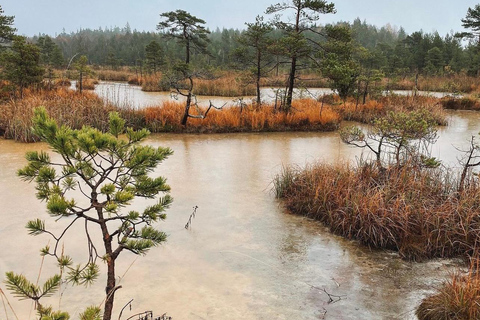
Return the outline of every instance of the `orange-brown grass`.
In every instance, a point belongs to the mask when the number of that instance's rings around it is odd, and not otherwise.
[[[421,77],[419,79],[419,90],[428,91],[450,92],[455,93],[460,92],[465,93],[469,93],[480,90],[480,80],[476,77],[472,77],[464,75],[453,75],[449,76]]]
[[[345,164],[336,165],[316,164],[302,170],[289,168],[275,178],[274,183],[276,195],[285,200],[286,207],[293,213],[306,216],[323,222],[332,232],[374,248],[384,248],[398,251],[403,258],[418,260],[436,257],[449,257],[473,255],[480,242],[480,186],[477,181],[471,181],[468,188],[458,194],[456,181],[448,174],[448,170],[436,169],[423,169],[411,166],[398,167],[382,170],[373,165],[367,164],[352,166]]]
[[[82,82],[82,86],[83,90],[93,90],[95,89],[95,85],[99,83],[98,80],[94,79],[84,79]],[[80,87],[80,81],[77,81],[76,84],[76,88],[79,89]]]
[[[67,78],[59,78],[54,81],[54,85],[57,87],[70,87],[71,85],[71,81]]]
[[[23,99],[11,100],[1,106],[2,111],[0,114],[0,130],[4,132],[5,138],[13,139],[24,142],[29,142],[36,141],[36,137],[31,132],[33,109],[40,106],[44,106],[50,115],[61,125],[67,125],[73,128],[80,128],[84,125],[90,125],[105,131],[108,127],[108,112],[116,109],[114,106],[105,104],[95,93],[85,92],[81,94],[74,91],[63,89],[58,90],[46,91],[25,94]]]
[[[460,74],[455,75],[443,76],[419,76],[417,89],[423,91],[449,92],[456,93],[458,92],[469,93],[480,90],[480,80],[476,77],[472,77]],[[392,79],[384,78],[382,81],[383,86],[391,90],[413,90],[415,86],[415,76],[399,79]]]
[[[470,319],[480,319],[480,278],[479,265],[480,261],[477,259],[474,263],[476,264],[467,275],[455,274],[450,280],[446,282],[432,295],[425,298],[417,309],[416,314],[419,320]]]
[[[248,106],[242,110],[237,107],[228,107],[221,110],[211,109],[204,119],[189,118],[187,128],[182,128],[179,123],[184,113],[184,104],[176,102],[165,102],[162,106],[156,107],[150,107],[145,109],[145,120],[147,128],[154,132],[171,131],[178,132],[182,131],[191,132],[248,132],[302,130],[322,131],[333,130],[338,127],[340,120],[339,115],[328,106],[321,107],[321,103],[311,100],[302,100],[294,101],[292,112],[288,113],[281,112],[274,110],[272,106],[263,106],[260,108],[254,108]],[[205,113],[206,108],[202,108],[198,111],[193,106],[190,113],[198,115]]]
[[[224,75],[220,77],[212,80],[200,79],[194,79],[194,91],[196,95],[217,96],[233,97],[242,96],[251,96],[256,95],[256,90],[255,85],[251,83],[246,84],[240,75]]]
[[[96,74],[99,80],[106,81],[128,81],[131,76],[132,78],[132,72],[131,72],[124,70],[96,70]]]
[[[434,118],[439,125],[447,125],[447,114],[444,110],[440,99],[427,96],[416,96],[418,97],[393,95],[391,96],[381,97],[380,99],[367,101],[366,104],[357,104],[353,100],[336,106],[336,110],[340,113],[343,119],[365,123],[369,123],[374,119],[384,116],[390,111],[399,112],[411,111],[421,109],[426,110],[433,115]]]
[[[141,77],[137,76],[130,76],[128,79],[128,84],[135,85],[139,85],[140,87],[143,83],[143,79]]]
[[[441,100],[441,102],[442,106],[446,109],[463,110],[473,110],[477,111],[480,110],[480,101],[477,99],[469,97],[458,98],[454,98],[446,97]]]
[[[167,84],[162,81],[162,76],[160,75],[146,75],[142,80],[142,91],[151,92],[157,92],[168,91],[171,89],[170,88]]]

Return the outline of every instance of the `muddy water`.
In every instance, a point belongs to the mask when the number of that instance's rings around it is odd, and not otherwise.
[[[113,82],[102,82],[95,87],[95,92],[106,100],[119,106],[142,108],[159,104],[166,101],[184,101],[185,97],[172,95],[168,92],[145,92],[141,90],[141,87],[129,85],[127,83]],[[200,106],[208,107],[210,100],[217,108],[223,105],[232,106],[240,105],[238,98],[232,97],[225,97],[197,96],[197,101]],[[323,95],[334,93],[330,88],[311,88],[307,89],[294,89],[294,99],[307,98],[317,99]],[[274,88],[265,88],[261,88],[261,98],[263,102],[275,103],[276,94],[282,89]],[[422,91],[418,91],[416,94],[441,98],[450,95],[450,93]],[[390,92],[399,95],[414,95],[413,91],[409,90],[395,90]],[[248,103],[254,102],[256,97],[248,96],[243,98],[243,102]],[[74,82],[71,88],[75,88]]]
[[[142,91],[140,86],[127,85],[127,83],[113,82],[102,82],[95,86],[95,92],[106,100],[119,106],[125,106],[129,107],[142,108],[150,106],[158,105],[166,101],[185,101],[185,97],[178,95],[173,95],[169,92],[146,92]],[[221,107],[222,105],[233,106],[239,105],[238,97],[201,96],[196,96],[199,107],[200,106],[208,107],[210,101],[217,107]],[[322,95],[332,93],[332,90],[327,88],[315,88],[311,89],[294,89],[294,99],[305,98],[317,98]],[[274,103],[278,88],[261,88],[261,95],[262,101]],[[243,102],[250,103],[256,99],[252,96],[243,97]],[[75,88],[75,83],[72,83],[72,88]]]
[[[166,313],[176,319],[414,319],[414,309],[418,302],[453,269],[454,263],[450,261],[435,261],[419,264],[401,261],[394,253],[373,251],[333,235],[316,222],[288,214],[272,194],[270,181],[283,165],[296,164],[301,166],[319,159],[330,162],[339,162],[359,155],[358,150],[342,145],[336,133],[272,133],[268,134],[205,135],[154,135],[146,142],[152,145],[171,147],[175,152],[155,173],[167,176],[175,202],[168,212],[168,220],[158,225],[169,234],[168,242],[139,258],[125,252],[118,263],[119,284],[124,288],[117,290],[115,315],[133,298],[132,309],[125,308],[122,319],[146,310],[153,310],[158,315]],[[26,274],[32,280],[37,278],[41,265],[38,250],[49,242],[47,237],[29,237],[24,227],[27,220],[39,217],[55,229],[62,221],[56,223],[46,216],[44,204],[35,199],[33,185],[20,181],[14,172],[25,164],[23,156],[27,150],[39,150],[46,147],[41,144],[23,144],[0,140],[0,198],[2,221],[0,228],[2,247],[0,274],[13,270]],[[480,115],[472,112],[452,113],[450,127],[440,130],[440,140],[433,150],[434,155],[453,163],[457,154],[454,147],[466,146],[468,138],[480,130]],[[90,289],[66,286],[58,294],[44,301],[70,312],[74,320],[83,306],[102,303],[104,277]],[[82,228],[73,229],[65,246],[65,251],[79,260],[86,252]],[[8,296],[20,319],[33,319],[30,302],[19,302]],[[46,259],[42,271],[42,279],[56,271],[51,259]],[[199,207],[190,230],[183,228],[195,205]],[[140,210],[147,202],[136,202],[133,209]]]

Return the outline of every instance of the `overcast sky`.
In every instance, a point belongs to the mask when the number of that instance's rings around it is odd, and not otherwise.
[[[159,13],[183,9],[206,21],[209,29],[222,28],[244,28],[244,22],[254,22],[256,15],[263,15],[266,8],[280,0],[124,0],[0,0],[0,4],[6,15],[15,15],[15,26],[20,34],[30,36],[40,33],[54,35],[62,32],[63,27],[67,33],[85,28],[111,27],[115,26],[124,27],[128,21],[132,29],[151,31],[155,31],[159,19]],[[338,21],[347,21],[352,22],[357,17],[379,27],[389,24],[398,27],[403,26],[408,34],[422,29],[426,32],[432,32],[436,30],[443,36],[452,31],[463,31],[460,19],[465,17],[468,7],[474,7],[480,0],[334,0],[337,11],[335,15],[330,14],[321,17],[320,24]]]

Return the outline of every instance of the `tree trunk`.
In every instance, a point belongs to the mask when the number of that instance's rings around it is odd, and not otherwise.
[[[115,268],[115,258],[110,256],[107,262],[107,277],[106,296],[103,320],[111,320],[113,308],[115,291],[116,291]],[[110,244],[110,253],[111,251],[111,241]]]
[[[186,42],[186,58],[185,63],[188,64],[189,64],[190,60],[190,41],[187,37]]]
[[[366,100],[366,99],[368,92],[369,81],[366,81],[365,84],[365,88],[363,96],[363,103],[365,106]]]
[[[415,77],[415,81],[414,96],[415,97],[417,96],[418,86],[419,71],[417,70]]]
[[[82,93],[83,89],[83,73],[84,72],[80,71],[79,82],[80,80],[79,90],[80,88],[80,93]]]
[[[257,108],[259,108],[261,104],[261,94],[260,89],[261,71],[261,53],[259,49],[257,52],[257,77],[256,82],[257,100]]]
[[[284,107],[285,111],[289,112],[292,105],[293,95],[294,84],[296,71],[296,63],[297,59],[295,55],[294,57],[292,57],[291,67],[288,80],[288,88],[286,100],[286,103]]]
[[[183,117],[181,123],[182,126],[186,126],[187,124],[188,119],[189,115],[189,111],[191,104],[191,100],[192,94],[190,90],[187,96],[187,99],[185,108],[185,112]]]

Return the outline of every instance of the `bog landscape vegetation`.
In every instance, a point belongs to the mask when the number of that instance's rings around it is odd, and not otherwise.
[[[117,290],[130,290],[118,284],[117,260],[124,251],[142,256],[167,239],[167,234],[157,229],[156,223],[164,220],[173,200],[165,177],[155,176],[161,163],[176,151],[169,148],[150,146],[147,137],[152,133],[186,134],[283,132],[288,131],[335,132],[343,143],[363,151],[357,161],[332,164],[319,161],[303,167],[285,166],[273,179],[273,192],[289,212],[319,221],[332,232],[373,250],[387,250],[398,253],[396,258],[420,263],[435,258],[456,258],[457,272],[412,306],[418,319],[480,319],[480,184],[476,170],[480,165],[480,146],[477,136],[472,136],[466,149],[458,150],[459,163],[453,169],[432,155],[432,146],[437,142],[439,129],[449,125],[450,110],[480,110],[480,4],[465,10],[464,31],[445,35],[420,31],[408,34],[401,28],[377,27],[360,20],[323,25],[322,15],[336,13],[335,4],[320,0],[292,0],[269,6],[242,30],[226,29],[208,30],[205,21],[183,10],[160,13],[156,32],[131,30],[130,26],[62,33],[54,37],[44,34],[29,38],[15,34],[14,17],[0,9],[0,135],[24,143],[43,141],[49,151],[31,151],[26,154],[27,165],[17,171],[19,178],[35,184],[36,197],[43,202],[36,208],[39,217],[45,205],[50,220],[35,218],[25,222],[29,234],[49,241],[41,250],[41,256],[58,264],[55,272],[41,284],[13,270],[7,272],[2,287],[19,299],[33,300],[38,320],[70,319],[67,306],[51,307],[46,299],[62,289],[65,283],[88,286],[99,278],[106,280],[104,302],[85,307],[78,317],[83,320],[120,318],[126,306],[114,304]],[[146,92],[169,92],[171,99],[144,107],[114,103],[94,92],[95,88],[105,82],[125,82]],[[82,225],[88,255],[79,263],[70,256],[64,242],[76,224]],[[128,208],[140,198],[150,200],[140,211]],[[10,312],[7,294],[0,289],[6,318]],[[214,101],[213,96],[230,97],[230,102],[220,104]],[[153,319],[152,311],[134,315],[139,319]],[[207,105],[198,103],[200,96],[212,96]],[[313,88],[330,88],[316,97]],[[440,99],[426,92],[446,92]],[[52,230],[47,227],[56,222],[65,224]],[[324,290],[331,302],[339,298]],[[266,87],[272,94],[266,97],[262,92]],[[298,91],[306,93],[302,98],[295,97]],[[165,313],[155,319],[169,319]]]

